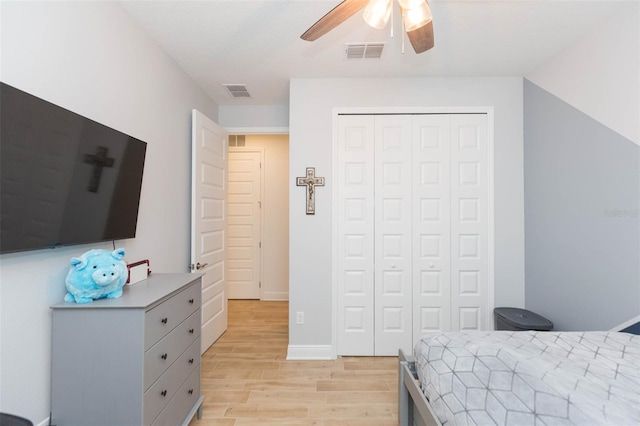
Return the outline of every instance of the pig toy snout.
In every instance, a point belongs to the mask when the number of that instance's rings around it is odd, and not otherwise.
[[[95,283],[100,286],[105,286],[109,285],[118,279],[119,275],[117,273],[115,269],[115,264],[113,268],[100,268],[93,272],[92,277]]]

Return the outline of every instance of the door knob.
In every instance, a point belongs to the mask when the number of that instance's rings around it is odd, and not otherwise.
[[[204,268],[209,265],[206,263],[202,264],[198,262],[196,265],[192,264],[190,264],[188,265],[190,269],[191,270],[195,270],[193,269],[199,270]]]
[[[396,264],[391,264],[391,268],[394,269],[396,268]]]
[[[435,265],[433,264],[435,263],[431,263],[430,262],[429,267],[433,269]]]

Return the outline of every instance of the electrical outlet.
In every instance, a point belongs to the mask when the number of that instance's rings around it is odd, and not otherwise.
[[[304,324],[304,312],[297,312],[296,317],[296,324]]]

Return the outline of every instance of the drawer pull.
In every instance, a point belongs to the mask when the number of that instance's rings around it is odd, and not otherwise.
[[[189,304],[194,304],[194,299],[192,298],[193,299],[189,299]]]
[[[164,360],[166,360],[168,356],[168,355],[169,354],[165,353],[161,355],[161,358]]]
[[[189,329],[189,333],[192,334],[194,333],[194,329],[192,328],[193,329]]]
[[[194,362],[194,358],[190,358],[192,359],[189,359],[188,363],[191,364],[195,363]]]
[[[188,392],[190,395],[193,394],[194,390],[192,389],[191,388]]]
[[[166,317],[164,318],[162,318],[161,321],[163,324],[167,324],[168,320],[168,318]]]
[[[160,391],[162,392],[160,393],[162,397],[166,397],[167,393],[167,390],[162,390],[164,391]]]

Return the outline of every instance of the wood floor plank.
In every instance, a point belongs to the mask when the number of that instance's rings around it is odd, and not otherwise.
[[[262,375],[261,379],[265,380],[286,379],[309,380],[328,380],[332,378],[333,372],[326,369],[279,369],[277,370],[265,370]]]
[[[360,404],[364,403],[371,404],[397,404],[397,393],[385,391],[372,392],[354,391],[349,392],[327,392],[326,395],[327,404],[331,405],[350,404]]]
[[[278,419],[275,424],[273,419],[257,418],[238,418],[233,426],[263,426],[267,425],[288,426],[324,426],[324,421],[319,419]]]
[[[293,403],[316,404],[327,404],[327,394],[325,393],[313,391],[251,391],[248,402],[251,403],[263,403],[284,404]]]
[[[391,391],[386,381],[382,380],[376,381],[367,381],[365,385],[361,381],[345,380],[319,380],[317,383],[317,391],[335,391],[339,392],[344,391],[364,391],[368,392],[381,391]]]
[[[307,404],[256,404],[246,403],[244,404],[231,404],[225,413],[225,417],[230,417],[234,418],[245,417],[271,419],[293,419],[306,418],[308,413]]]
[[[375,419],[393,419],[397,414],[397,410],[394,410],[394,405],[390,404],[362,404],[340,405],[331,405],[327,404],[326,406],[314,405],[309,405],[309,409],[308,418],[314,418],[333,419],[337,418],[350,419],[370,419],[370,424],[375,424]]]
[[[228,304],[228,329],[202,357],[201,372],[201,386],[204,399],[202,419],[193,418],[188,426],[397,426],[397,359],[393,357],[345,357],[334,360],[308,361],[286,360],[288,348],[288,302],[264,302],[252,300],[230,300]]]
[[[246,403],[248,400],[250,392],[248,391],[236,391],[224,390],[212,391],[206,390],[201,392],[205,399],[205,400],[209,400],[214,401],[217,403]]]
[[[257,390],[261,391],[280,390],[290,390],[294,391],[297,390],[301,391],[316,390],[316,383],[312,381],[298,380],[247,380],[244,386],[244,390]]]

